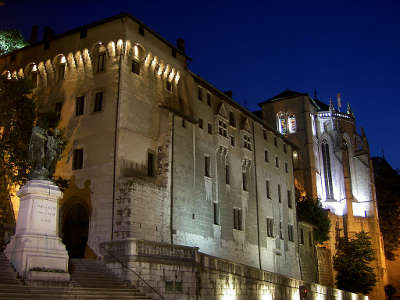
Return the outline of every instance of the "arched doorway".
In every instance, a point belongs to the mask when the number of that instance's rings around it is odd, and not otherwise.
[[[79,203],[75,203],[68,207],[67,207],[63,217],[62,228],[62,239],[64,244],[65,244],[70,258],[83,258],[85,254],[85,250],[87,243],[88,237],[89,217],[89,213],[87,208],[83,205]]]

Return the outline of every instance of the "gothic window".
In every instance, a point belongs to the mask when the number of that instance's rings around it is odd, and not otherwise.
[[[323,169],[325,186],[326,196],[327,199],[332,199],[333,197],[333,186],[332,181],[331,164],[330,159],[329,146],[325,140],[321,145],[322,151]]]
[[[281,112],[277,114],[277,128],[280,133],[284,135],[287,134],[295,133],[297,129],[296,118],[294,114],[291,114]]]
[[[267,237],[273,237],[273,230],[274,220],[272,218],[268,218],[266,219],[267,223]]]
[[[234,208],[233,210],[234,228],[234,229],[239,230],[243,230],[242,227],[242,210],[239,208]]]
[[[227,132],[227,124],[224,122],[220,120],[218,122],[218,131],[219,135],[220,135],[227,138],[228,137]]]
[[[289,133],[295,133],[297,128],[296,127],[296,118],[294,114],[290,114],[292,115],[289,115],[288,120]]]
[[[278,113],[278,131],[282,134],[287,134],[287,124],[286,117],[284,113],[280,113],[279,115]]]

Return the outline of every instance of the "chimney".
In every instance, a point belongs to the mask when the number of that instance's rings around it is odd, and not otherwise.
[[[54,37],[55,33],[49,26],[46,26],[44,29],[44,34],[43,39],[44,41],[48,41],[52,39]]]
[[[38,40],[38,32],[39,28],[38,25],[33,25],[32,28],[30,36],[29,43],[32,44],[36,43]]]
[[[224,92],[228,97],[232,98],[233,95],[231,90],[226,91]]]
[[[185,53],[185,49],[184,40],[185,39],[179,38],[177,40],[177,48],[184,53]]]

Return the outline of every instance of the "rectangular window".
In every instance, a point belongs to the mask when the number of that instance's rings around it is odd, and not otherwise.
[[[216,225],[220,225],[219,216],[219,204],[215,202],[214,201],[213,206],[214,220],[214,224]]]
[[[207,93],[207,105],[211,107],[211,94]]]
[[[226,164],[225,169],[225,174],[226,184],[230,184],[230,168],[228,164]]]
[[[227,133],[227,124],[224,122],[220,120],[218,122],[218,131],[219,135],[224,136],[222,137],[226,137],[228,136]]]
[[[82,148],[80,149],[74,149],[73,156],[72,168],[73,170],[82,169],[83,167],[83,150]]]
[[[285,162],[285,172],[288,173],[288,164],[289,163]]]
[[[210,174],[210,157],[208,156],[203,157],[205,158],[204,163],[205,161],[205,171],[204,175],[207,177],[211,177]]]
[[[230,138],[231,146],[235,146],[235,139],[232,135]]]
[[[138,61],[134,60],[132,60],[132,64],[131,69],[132,73],[139,75],[140,73],[140,65]]]
[[[106,54],[104,53],[102,53],[98,55],[97,72],[103,72],[105,68],[105,62]]]
[[[199,121],[198,125],[200,129],[203,129],[203,119],[200,118]]]
[[[147,164],[148,162],[147,169],[147,173],[148,173],[147,175],[151,177],[154,177],[155,176],[154,165],[155,160],[154,159],[154,154],[150,153],[148,153],[148,159]]]
[[[211,134],[212,134],[212,126],[209,122],[208,124],[208,133]]]
[[[234,225],[234,229],[238,230],[242,230],[242,210],[239,208],[234,208],[233,211]]]
[[[287,193],[288,207],[291,208],[292,208],[292,199],[291,195],[292,197],[291,191],[288,190]]]
[[[247,172],[242,172],[242,185],[243,191],[248,191],[248,183]]]
[[[280,204],[281,202],[281,187],[279,183],[278,185],[278,198]]]
[[[81,96],[76,98],[76,108],[75,115],[78,116],[83,115],[84,113],[84,96]]]
[[[274,221],[272,218],[268,218],[266,219],[267,223],[267,236],[269,237],[273,237],[274,235],[273,229]]]
[[[290,225],[289,223],[288,228],[288,240],[292,242],[294,241],[294,232],[293,227],[294,229],[293,225]]]
[[[277,157],[275,157],[275,163],[277,168],[279,168],[279,158]]]
[[[270,182],[268,179],[266,182],[266,195],[268,199],[271,199],[270,190]]]
[[[251,150],[251,140],[249,136],[245,135],[243,135],[243,147],[249,150]]]
[[[198,87],[198,98],[201,102],[203,98],[203,94],[202,89],[201,87]]]
[[[264,156],[265,162],[269,162],[269,159],[268,150],[265,150],[264,152]]]
[[[280,234],[280,239],[283,240],[283,235],[282,226],[282,222],[281,220],[279,226],[280,224],[279,228],[280,226],[279,230],[280,228],[279,236]]]
[[[102,111],[103,103],[103,92],[99,92],[95,94],[94,113],[95,112],[97,112]]]
[[[300,229],[300,235],[299,240],[300,238],[299,242],[300,244],[304,244],[304,230],[302,229]]]

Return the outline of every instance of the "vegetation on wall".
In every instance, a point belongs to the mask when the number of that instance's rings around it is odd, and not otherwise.
[[[3,55],[24,47],[28,45],[28,44],[24,39],[21,33],[15,30],[4,30],[0,31],[0,55]]]
[[[334,268],[337,272],[336,277],[337,288],[355,293],[369,294],[376,282],[376,277],[373,268],[370,266],[371,262],[375,260],[374,250],[373,250],[370,236],[366,232],[362,231],[355,234],[355,238],[349,239],[343,237],[339,238],[336,253],[334,257]]]
[[[318,243],[322,243],[329,240],[329,236],[330,222],[328,215],[328,210],[323,209],[319,201],[317,200],[306,197],[298,198],[297,203],[297,215],[300,220],[311,224],[315,226],[314,235],[314,241]]]

